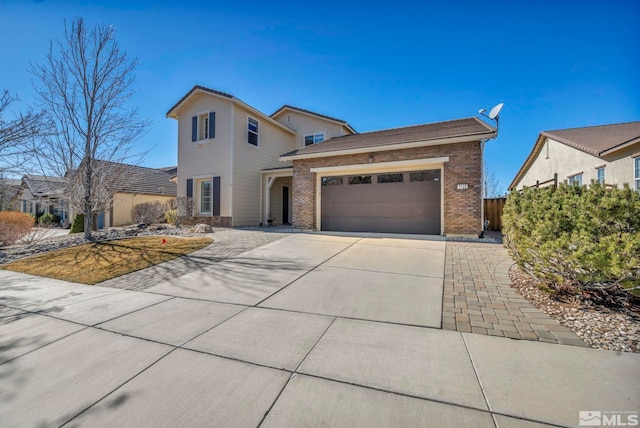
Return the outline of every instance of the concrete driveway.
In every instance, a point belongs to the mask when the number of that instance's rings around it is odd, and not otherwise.
[[[615,353],[570,346],[516,340],[442,330],[442,291],[446,241],[412,236],[293,234],[282,239],[217,263],[199,264],[192,271],[168,280],[157,278],[157,284],[142,292],[81,285],[0,271],[0,417],[4,426],[331,426],[538,427],[547,425],[578,426],[580,411],[638,412],[640,405],[640,391],[636,381],[640,375],[640,355]]]

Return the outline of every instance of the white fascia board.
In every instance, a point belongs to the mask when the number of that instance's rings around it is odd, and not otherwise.
[[[440,166],[449,161],[449,157],[439,157],[435,158],[417,159],[412,160],[396,161],[372,163],[344,165],[339,166],[311,168],[310,172],[316,173],[321,176],[344,173],[384,172],[417,170],[425,168]]]
[[[302,111],[297,109],[288,107],[284,107],[272,115],[272,117],[280,116],[282,114],[287,111],[309,116],[318,119],[336,124],[340,126],[343,126],[349,129],[353,134],[358,134],[347,122],[343,122],[336,120],[330,119],[326,117],[320,115]]]
[[[274,119],[263,113],[251,106],[234,97],[232,100],[235,103],[245,109],[257,116],[282,129],[293,135],[298,134],[293,130],[283,125]]]
[[[293,167],[292,167],[284,169],[272,170],[261,171],[262,176],[271,177],[288,177],[292,176],[293,172]]]
[[[495,137],[495,132],[485,133],[458,137],[402,143],[391,144],[380,146],[366,147],[351,149],[339,150],[324,152],[285,156],[280,156],[279,160],[283,161],[305,159],[338,156],[354,154],[370,153],[374,152],[398,150],[429,146],[478,141],[485,139],[490,139]]]

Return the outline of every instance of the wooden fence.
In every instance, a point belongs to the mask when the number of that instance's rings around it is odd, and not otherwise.
[[[484,213],[485,219],[489,221],[488,225],[487,230],[492,231],[502,231],[502,224],[501,220],[504,206],[507,198],[493,198],[491,199],[484,199]]]

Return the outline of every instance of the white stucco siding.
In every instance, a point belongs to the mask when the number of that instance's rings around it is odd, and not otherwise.
[[[605,159],[586,153],[551,139],[546,139],[544,145],[531,166],[517,185],[517,190],[525,186],[529,187],[535,185],[537,181],[543,182],[554,178],[554,173],[558,173],[558,182],[567,181],[568,177],[582,172],[582,184],[588,184],[597,178],[597,167],[605,166],[605,183],[621,185],[627,183],[631,184],[633,180],[633,160],[628,153],[620,153]]]
[[[203,94],[197,94],[182,106],[179,113],[178,138],[178,174],[177,191],[178,197],[186,196],[187,179],[194,179],[194,197],[198,196],[197,180],[206,177],[221,176],[220,216],[231,216],[230,196],[231,188],[231,139],[232,101],[220,97]],[[204,114],[211,111],[216,113],[215,138],[192,142],[192,117],[200,114]]]
[[[296,131],[296,135],[295,148],[301,148],[305,146],[304,141],[305,136],[321,133],[325,133],[325,140],[331,138],[351,134],[346,127],[333,121],[327,120],[310,115],[287,110],[275,117],[276,120],[286,126]]]
[[[257,225],[261,222],[260,218],[261,182],[261,173],[263,169],[284,167],[285,163],[279,161],[280,155],[294,149],[295,135],[272,123],[263,117],[258,116],[239,106],[235,106],[234,115],[234,126],[235,134],[234,138],[233,199],[233,226],[246,226]],[[258,147],[248,143],[248,116],[259,121]]]

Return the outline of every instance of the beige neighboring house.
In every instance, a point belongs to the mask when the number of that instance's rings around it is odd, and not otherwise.
[[[213,225],[244,226],[292,224],[296,229],[463,235],[477,235],[482,229],[481,173],[483,142],[496,136],[496,130],[476,117],[358,134],[346,121],[292,106],[286,105],[270,115],[266,115],[229,94],[196,85],[168,111],[167,117],[178,120],[178,197],[193,197],[195,205],[194,216]]]
[[[58,177],[35,175],[26,175],[22,178],[20,186],[15,196],[19,211],[30,214],[36,218],[45,213],[50,213],[60,218],[60,225],[68,225],[72,219],[69,207],[64,205],[63,194],[66,187],[66,179]]]
[[[114,193],[112,205],[106,214],[105,222],[105,226],[120,226],[132,224],[131,211],[135,205],[150,202],[159,202],[164,204],[176,198],[176,184],[171,178],[176,175],[177,168],[175,166],[156,169],[130,165],[124,165],[125,170],[125,174],[132,178],[126,182],[118,191]]]
[[[621,186],[626,183],[636,190],[640,190],[640,121],[634,122],[541,132],[532,150],[509,187],[511,191],[533,186],[538,183],[549,182],[557,173],[557,181],[587,185],[593,180],[606,184]]]
[[[128,225],[133,223],[131,216],[131,209],[138,204],[148,202],[159,202],[164,203],[176,198],[176,183],[170,180],[176,173],[177,167],[168,167],[157,169],[109,162],[99,161],[101,166],[105,166],[113,169],[114,173],[126,178],[124,181],[116,180],[119,184],[119,189],[114,192],[111,207],[96,218],[98,228]],[[67,186],[67,179],[60,177],[54,177],[27,175],[22,178],[22,183],[16,197],[20,211],[29,213],[37,217],[45,212],[49,212],[60,217],[62,225],[68,227],[73,220],[74,212],[64,200],[64,193]]]

